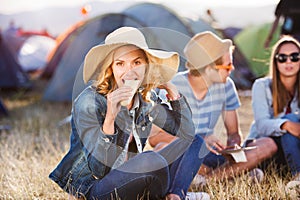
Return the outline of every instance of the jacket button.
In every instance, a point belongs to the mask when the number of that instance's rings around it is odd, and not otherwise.
[[[145,127],[143,125],[142,130],[143,131],[145,131]]]
[[[153,119],[150,115],[149,117],[149,121],[152,122],[153,120]]]
[[[104,138],[104,139],[105,142],[109,142],[110,141],[109,138]]]

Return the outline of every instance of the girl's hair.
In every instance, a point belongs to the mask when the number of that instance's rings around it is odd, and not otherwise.
[[[284,44],[288,44],[291,43],[295,45],[298,49],[299,53],[300,51],[300,44],[296,39],[291,36],[287,35],[286,35],[279,39],[272,49],[271,56],[271,58],[269,68],[269,74],[272,78],[272,88],[273,106],[274,116],[276,116],[280,113],[283,112],[284,108],[292,98],[291,96],[284,86],[280,78],[280,73],[277,66],[276,58],[275,58],[278,53],[280,49]],[[297,95],[298,103],[298,107],[300,107],[300,94],[299,90],[300,86],[300,71],[299,69],[296,82],[294,86],[295,94]]]
[[[112,70],[112,66],[114,59],[114,53],[118,48],[110,52],[106,57],[103,62],[99,64],[98,69],[103,68],[101,67],[106,67],[106,69],[103,69],[99,74],[96,81],[96,89],[99,94],[103,94],[105,97],[109,93],[113,91],[117,88],[117,83],[114,77],[113,71]],[[147,101],[148,102],[150,101],[148,92],[149,93],[153,88],[153,84],[145,83],[147,84],[143,84],[139,91],[141,93],[143,100]],[[147,56],[144,50],[140,49],[138,49],[142,51],[146,59],[147,64],[146,67],[145,75],[144,79],[146,79],[149,75],[149,61]]]

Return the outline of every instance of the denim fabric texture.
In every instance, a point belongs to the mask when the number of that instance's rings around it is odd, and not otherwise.
[[[289,119],[283,118],[285,115],[285,110],[276,117],[274,115],[272,104],[271,78],[267,77],[265,78],[261,78],[256,80],[253,85],[252,90],[252,105],[255,122],[251,126],[250,133],[248,138],[257,138],[265,136],[281,136],[286,132],[280,128],[282,124]],[[298,106],[298,101],[295,94],[295,98],[291,101],[291,111],[300,119],[300,109]]]
[[[300,172],[300,158],[299,160],[300,154],[300,139],[287,132],[287,133],[282,136],[281,137],[281,142],[282,150],[284,154],[286,161],[290,169],[293,176]],[[296,115],[292,113],[290,114],[288,114],[283,117],[284,118],[294,122],[300,122],[300,121]]]
[[[102,179],[96,182],[90,190],[88,195],[88,199],[115,199],[119,198],[124,199],[137,199],[141,198],[153,200],[163,199],[165,195],[169,193],[178,194],[183,199],[184,199],[190,184],[197,172],[202,162],[202,160],[198,154],[203,142],[202,138],[200,136],[196,136],[191,144],[185,140],[180,138],[171,143],[170,145],[158,152],[149,151],[139,154],[126,162],[118,168],[113,170]],[[119,180],[117,181],[110,181],[112,180]]]
[[[137,182],[135,181],[128,183],[128,187],[124,187],[128,193],[128,190],[136,190],[138,186],[133,183],[139,183],[139,180],[152,180],[162,173],[162,183],[171,183],[170,188],[165,188],[157,191],[161,195],[167,191],[172,190],[172,184],[168,179],[177,181],[176,177],[179,173],[169,173],[175,171],[180,172],[186,165],[189,166],[190,162],[196,162],[192,159],[188,162],[191,153],[196,160],[199,152],[193,145],[195,136],[195,131],[193,123],[191,119],[191,111],[184,96],[175,101],[171,102],[171,111],[168,106],[162,104],[155,92],[153,92],[151,98],[154,102],[144,102],[138,92],[140,105],[136,112],[135,119],[132,118],[128,110],[123,106],[115,119],[115,133],[112,135],[106,135],[102,130],[102,126],[106,113],[106,98],[98,93],[93,86],[88,86],[76,99],[73,104],[71,125],[72,129],[70,139],[71,142],[69,151],[63,158],[54,170],[50,173],[49,177],[59,185],[64,190],[78,197],[86,196],[92,187],[102,182],[109,181],[104,177],[117,175],[118,179],[110,186],[113,188],[105,188],[113,191],[116,189],[114,183],[122,184],[123,177],[127,177],[132,175],[133,179],[137,178]],[[142,145],[144,147],[153,123],[162,128],[171,134],[179,137],[181,142],[177,147],[166,156],[158,156],[154,153],[143,153],[137,156],[137,152],[129,152],[129,160],[115,170],[111,170],[115,160],[120,154],[132,130],[132,120],[135,120],[135,127]],[[143,161],[147,163],[151,162],[146,157],[152,157],[153,161],[152,165],[162,165],[161,169],[148,172],[147,167],[145,172]],[[132,167],[133,163],[139,163],[138,168],[140,171],[131,172],[125,169]],[[178,183],[179,186],[184,185],[184,191],[193,179],[191,177],[182,183]],[[166,161],[168,164],[175,163],[179,163],[175,170],[171,167],[167,168]],[[195,168],[199,167],[202,160],[200,159],[195,163]],[[190,170],[192,175],[195,175],[194,170]],[[174,156],[173,160],[167,157]],[[179,151],[182,154],[174,154]],[[185,148],[179,146],[184,144]],[[180,160],[178,156],[183,156]],[[145,182],[151,185],[149,181]],[[199,137],[197,141],[199,145]],[[122,187],[120,193],[122,194]],[[200,142],[202,144],[202,138]],[[193,146],[193,149],[189,148]]]
[[[215,153],[209,152],[205,158],[204,157],[203,164],[210,167],[210,168],[217,169],[215,168],[219,167],[226,162],[226,158],[224,156],[220,155],[216,155]]]
[[[295,96],[290,105],[291,109],[291,113],[285,115],[286,107],[282,113],[275,117],[273,112],[272,103],[271,78],[261,78],[256,80],[253,86],[252,91],[252,104],[254,113],[254,117],[255,121],[252,125],[248,138],[270,137],[274,140],[277,145],[278,149],[278,153],[274,157],[277,164],[283,165],[287,164],[293,175],[300,172],[300,161],[299,157],[300,153],[300,139],[296,137],[284,130],[280,128],[283,123],[287,121],[300,122],[300,116],[298,104],[298,100]]]

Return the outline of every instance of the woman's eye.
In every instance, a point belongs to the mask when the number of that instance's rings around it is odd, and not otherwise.
[[[117,61],[116,66],[122,66],[124,64],[122,62],[118,62]]]
[[[141,63],[141,61],[137,61],[136,60],[135,65],[140,65]]]

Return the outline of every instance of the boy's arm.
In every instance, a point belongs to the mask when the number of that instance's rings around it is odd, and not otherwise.
[[[242,136],[239,132],[239,128],[238,119],[237,110],[231,110],[227,111],[224,111],[223,113],[223,117],[224,123],[227,133],[227,146],[234,146],[234,144],[242,145],[241,144],[242,140],[243,140]]]

